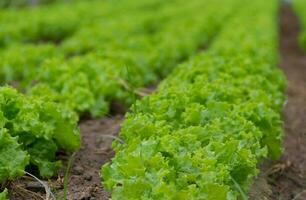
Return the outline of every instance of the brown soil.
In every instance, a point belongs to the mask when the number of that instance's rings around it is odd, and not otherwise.
[[[85,120],[80,125],[82,136],[82,149],[69,159],[73,159],[73,163],[71,169],[69,170],[68,193],[67,199],[71,200],[104,200],[109,199],[109,195],[101,186],[101,181],[99,173],[102,165],[109,160],[114,154],[111,148],[112,140],[117,137],[123,118],[122,114],[114,117],[106,118],[99,120]],[[37,200],[45,199],[45,191],[43,186],[31,178],[25,177],[10,184],[11,199],[18,200],[22,200],[39,199]],[[57,199],[64,199],[64,180],[65,168],[55,180],[51,180],[47,183],[51,188]],[[67,165],[69,158],[66,157],[65,167]]]
[[[288,81],[287,95],[288,99],[284,112],[284,118],[285,122],[284,126],[285,130],[284,147],[284,153],[280,160],[276,162],[266,162],[262,168],[263,172],[255,183],[250,195],[253,200],[306,200],[306,53],[301,50],[298,45],[297,39],[299,31],[299,25],[297,17],[293,13],[292,9],[287,5],[283,5],[281,8],[280,27],[280,48],[281,58],[280,67],[284,72],[287,77]]]
[[[105,162],[109,161],[114,154],[111,148],[111,143],[114,138],[118,135],[123,118],[122,116],[116,116],[118,117],[107,118],[100,120],[88,120],[81,123],[81,127],[82,137],[83,144],[81,150],[77,153],[75,157],[74,162],[71,173],[69,177],[69,187],[68,200],[88,200],[101,199],[105,200],[109,198],[109,194],[102,189],[101,184],[100,171],[101,167]]]

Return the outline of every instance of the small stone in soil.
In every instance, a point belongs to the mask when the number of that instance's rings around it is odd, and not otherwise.
[[[90,181],[92,180],[92,175],[87,175],[83,178],[85,178],[85,180]]]
[[[84,168],[81,166],[76,166],[74,169],[74,173],[77,175],[82,175],[84,172]]]

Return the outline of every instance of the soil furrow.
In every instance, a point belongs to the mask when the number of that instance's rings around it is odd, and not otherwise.
[[[255,183],[250,193],[251,200],[261,200],[265,199],[272,200],[306,200],[306,52],[304,52],[299,48],[298,41],[298,36],[300,29],[298,20],[289,5],[283,5],[280,10],[280,52],[281,56],[280,63],[280,67],[284,72],[288,80],[287,97],[287,103],[284,110],[284,127],[285,131],[284,142],[284,153],[280,160],[273,162],[267,162],[263,165],[261,175]]]

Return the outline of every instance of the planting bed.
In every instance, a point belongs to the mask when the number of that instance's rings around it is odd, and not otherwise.
[[[272,200],[276,199],[287,200],[291,199],[300,200],[306,199],[306,90],[306,53],[299,49],[297,42],[297,36],[299,32],[299,25],[297,19],[288,5],[281,7],[280,12],[280,66],[286,75],[288,82],[287,94],[288,100],[285,107],[284,114],[285,128],[284,153],[280,160],[273,162],[265,162],[261,168],[262,172],[259,177],[255,182],[249,194],[250,199],[257,200],[261,200],[265,199]],[[111,143],[117,136],[120,129],[120,125],[123,121],[123,114],[118,111],[106,118],[98,120],[90,119],[83,119],[80,123],[82,138],[82,148],[70,157],[61,152],[57,156],[65,160],[64,167],[58,176],[47,183],[50,187],[55,195],[59,197],[66,197],[70,200],[100,199],[105,200],[109,198],[109,194],[101,187],[100,170],[101,166],[112,158],[114,154],[111,148]],[[14,200],[29,199],[45,199],[45,188],[32,178],[27,176],[15,181],[11,182],[8,188],[10,191],[10,199]],[[64,185],[67,177],[68,183],[68,187]],[[69,161],[72,165],[67,168]]]

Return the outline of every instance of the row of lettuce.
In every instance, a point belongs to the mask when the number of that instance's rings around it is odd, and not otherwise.
[[[0,3],[0,9],[3,8],[23,8],[29,6],[35,6],[47,4],[56,2],[61,0],[1,0]]]
[[[23,43],[38,43],[49,42],[58,43],[71,36],[76,32],[85,26],[89,26],[91,24],[96,24],[102,21],[101,27],[106,23],[110,23],[112,19],[114,20],[125,15],[130,15],[134,12],[138,13],[154,9],[159,10],[161,6],[168,4],[167,2],[164,3],[159,0],[149,0],[143,4],[140,0],[126,1],[107,1],[93,0],[87,1],[79,0],[81,1],[76,1],[72,4],[56,4],[48,6],[30,8],[21,10],[9,9],[2,10],[0,19],[2,26],[0,37],[0,41],[1,47],[20,42]],[[170,2],[174,2],[174,0],[170,0]]]
[[[225,0],[221,10],[218,3],[213,0],[191,0],[187,2],[183,0],[111,1],[97,1],[93,0],[89,2],[79,1],[73,4],[56,4],[39,8],[32,8],[19,10],[9,9],[0,13],[1,28],[0,33],[0,81],[2,85],[9,84],[16,87],[2,86],[0,90],[0,182],[3,187],[10,181],[23,175],[27,169],[37,169],[41,177],[48,178],[54,175],[61,166],[61,162],[56,159],[56,151],[63,150],[70,152],[78,150],[81,144],[79,131],[77,125],[80,115],[88,112],[94,117],[101,117],[108,113],[109,104],[115,100],[127,105],[132,104],[136,97],[137,89],[154,83],[160,78],[166,75],[180,62],[197,53],[198,49],[205,48],[211,41],[227,19],[239,5],[239,0]],[[6,194],[6,189],[0,198]]]
[[[153,0],[145,1],[135,1],[123,1],[118,7],[116,1],[112,4],[99,1],[86,4],[83,2],[77,3],[74,10],[66,6],[60,7],[54,15],[53,11],[60,6],[56,6],[47,12],[38,11],[28,15],[27,10],[20,14],[20,20],[16,20],[16,14],[9,12],[4,27],[8,26],[0,40],[4,38],[5,49],[0,53],[0,80],[4,83],[10,82],[15,84],[18,79],[17,87],[29,94],[39,96],[52,96],[54,101],[62,102],[80,114],[89,113],[95,117],[101,117],[108,113],[110,102],[118,101],[128,106],[134,101],[139,89],[145,86],[154,84],[159,79],[165,75],[175,67],[177,63],[196,53],[197,49],[208,44],[219,28],[222,23],[231,13],[233,1],[224,1],[225,7],[220,13],[218,3],[212,0],[199,1],[193,0],[186,2],[182,0],[160,1]],[[33,26],[25,26],[22,16],[33,20],[29,22]],[[9,27],[13,21],[17,21],[12,31]],[[23,29],[30,30],[28,34],[24,33]],[[107,8],[105,12],[100,12],[103,7]],[[17,23],[22,21],[21,26]],[[66,20],[61,20],[64,16]]]
[[[177,67],[159,86],[156,92],[135,103],[122,126],[120,136],[123,142],[115,141],[113,145],[116,154],[112,161],[103,166],[101,172],[104,187],[112,192],[112,199],[154,199],[158,200],[187,199],[197,199],[218,200],[247,199],[248,190],[254,178],[259,172],[258,166],[263,159],[268,158],[277,159],[281,153],[281,143],[283,134],[281,113],[284,101],[285,78],[277,67],[278,61],[278,36],[277,29],[278,0],[258,0],[256,1],[245,1],[242,8],[237,11],[234,17],[227,20],[224,28],[211,46],[208,51],[195,56],[188,62]]]
[[[302,0],[293,0],[293,6],[294,10],[298,17],[300,22],[300,26],[301,32],[299,36],[299,42],[301,47],[306,51],[306,1]]]

